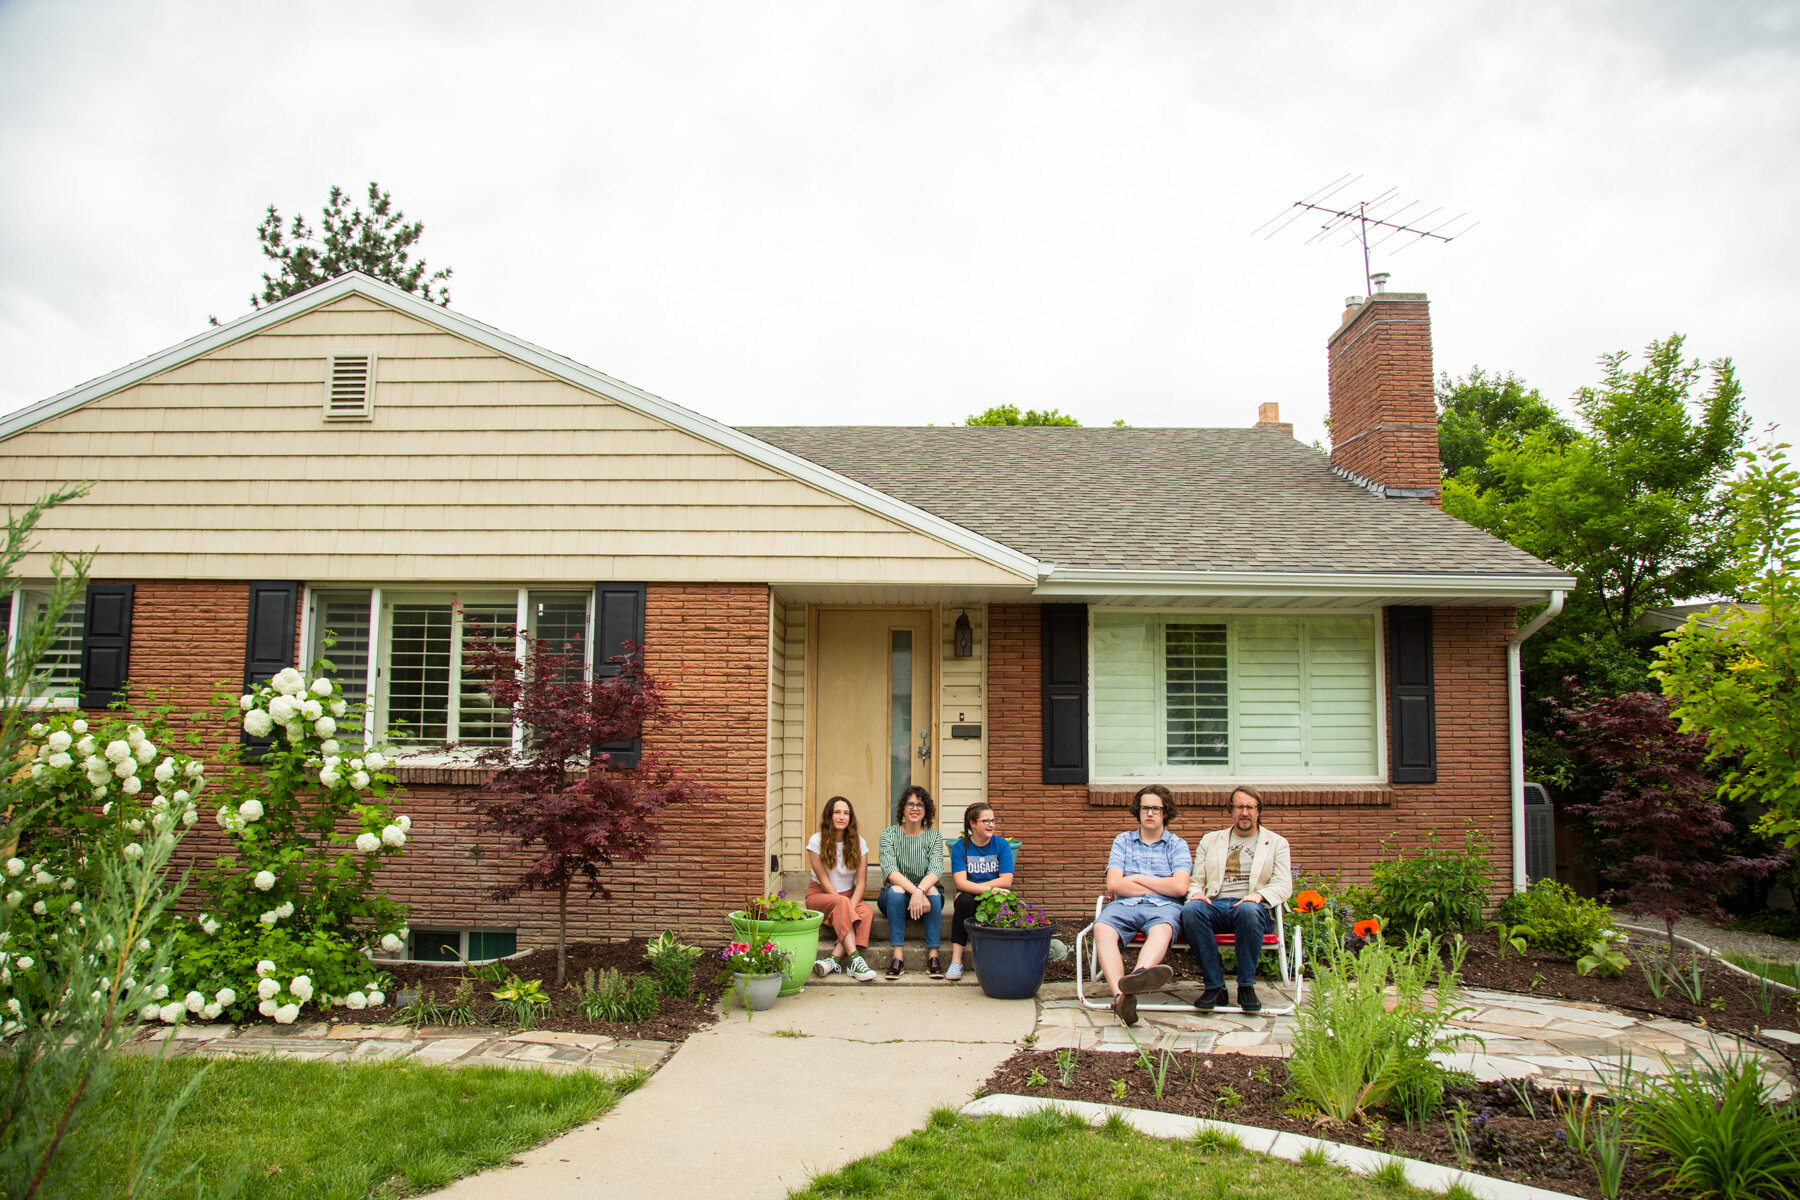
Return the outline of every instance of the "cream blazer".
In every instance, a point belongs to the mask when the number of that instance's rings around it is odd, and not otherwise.
[[[1293,890],[1289,844],[1285,838],[1264,827],[1259,829],[1258,839],[1251,863],[1249,891],[1260,893],[1264,903],[1273,908],[1283,906]],[[1191,900],[1214,896],[1222,883],[1232,829],[1228,827],[1202,836],[1196,858],[1196,868],[1187,898]]]

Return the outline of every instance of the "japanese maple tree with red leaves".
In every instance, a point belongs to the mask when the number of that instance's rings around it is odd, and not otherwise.
[[[580,881],[591,894],[609,897],[601,871],[618,862],[643,862],[663,849],[654,818],[671,805],[712,800],[713,790],[658,750],[645,749],[635,765],[625,766],[600,747],[632,742],[647,728],[676,721],[661,683],[646,672],[636,652],[612,660],[615,673],[588,675],[584,658],[571,647],[549,647],[542,638],[520,637],[510,628],[465,643],[465,669],[484,680],[483,689],[527,731],[522,746],[484,747],[473,758],[491,771],[473,808],[480,819],[477,832],[502,834],[531,859],[522,874],[491,892],[494,899],[509,900],[528,890],[558,894],[557,985],[566,982],[567,905],[570,889]]]
[[[1715,797],[1716,785],[1701,769],[1708,753],[1704,738],[1682,732],[1670,714],[1671,702],[1661,695],[1641,691],[1601,697],[1573,686],[1573,707],[1548,700],[1565,724],[1568,742],[1582,766],[1593,772],[1604,790],[1593,802],[1567,805],[1567,812],[1591,820],[1600,834],[1599,844],[1614,860],[1601,871],[1624,910],[1662,919],[1673,950],[1674,922],[1683,915],[1720,920],[1726,915],[1717,902],[1747,880],[1764,877],[1788,861],[1785,851],[1756,857],[1727,853],[1724,846],[1734,829]]]

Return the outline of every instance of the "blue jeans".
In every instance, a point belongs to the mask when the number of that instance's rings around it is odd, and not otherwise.
[[[1201,970],[1204,986],[1209,989],[1224,987],[1223,962],[1215,938],[1215,934],[1228,933],[1236,936],[1237,981],[1240,987],[1254,985],[1256,966],[1262,950],[1264,936],[1273,926],[1273,916],[1261,903],[1227,899],[1215,901],[1202,898],[1187,902],[1181,910],[1181,926]]]
[[[879,894],[879,901],[888,922],[890,947],[897,948],[903,945],[910,893],[887,884]],[[940,948],[943,899],[941,893],[927,895],[930,907],[919,920],[923,930],[926,948],[933,949]]]

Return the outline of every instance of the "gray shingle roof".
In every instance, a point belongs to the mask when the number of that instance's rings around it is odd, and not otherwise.
[[[747,427],[743,432],[1041,560],[1064,568],[1560,576],[1555,568],[1418,500],[1384,499],[1332,473],[1326,457],[1290,437],[1265,429],[1009,427]]]

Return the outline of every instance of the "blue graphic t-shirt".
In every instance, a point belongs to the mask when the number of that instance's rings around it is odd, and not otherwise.
[[[1014,858],[1011,845],[1004,837],[990,837],[985,846],[977,847],[966,837],[953,842],[951,850],[951,872],[964,871],[970,882],[988,882],[1014,870]]]

